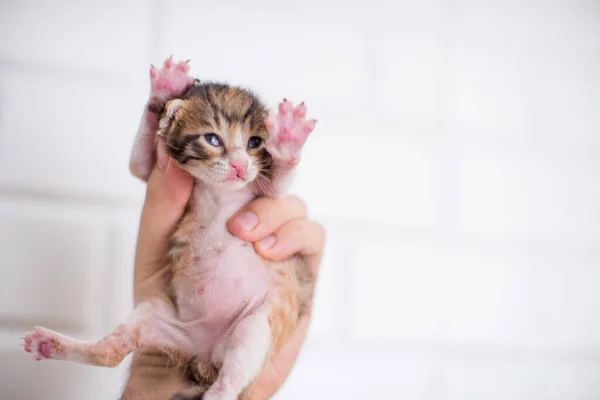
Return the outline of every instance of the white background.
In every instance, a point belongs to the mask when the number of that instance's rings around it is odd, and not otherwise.
[[[172,53],[176,59],[192,59],[194,76],[250,86],[273,107],[283,97],[307,102],[310,114],[321,120],[308,145],[294,190],[306,200],[313,216],[327,227],[329,240],[309,339],[295,369],[276,399],[529,400],[535,399],[600,400],[600,4],[597,0],[521,1],[486,0],[360,1],[71,1],[0,1],[0,399],[117,399],[126,367],[114,370],[55,362],[34,363],[19,347],[19,336],[39,324],[80,337],[98,337],[124,318],[131,306],[132,256],[144,187],[127,172],[129,151],[149,89],[148,69]]]

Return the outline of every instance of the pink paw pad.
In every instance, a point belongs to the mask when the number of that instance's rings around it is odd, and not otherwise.
[[[52,333],[43,328],[37,327],[33,333],[27,334],[24,338],[24,342],[23,346],[25,351],[33,354],[34,359],[38,361],[51,358],[56,358],[58,350],[56,339]]]
[[[305,104],[302,103],[295,107],[291,101],[285,100],[279,104],[277,115],[272,114],[267,117],[266,122],[267,128],[270,133],[270,137],[267,143],[269,150],[275,158],[286,161],[290,164],[294,165],[298,163],[300,151],[310,133],[314,130],[317,121],[313,119],[309,120],[305,119],[307,111]]]
[[[150,72],[151,86],[151,97],[165,102],[182,94],[189,87],[194,84],[194,78],[188,75],[189,69],[189,61],[182,61],[176,64],[171,57],[164,61],[162,69],[151,66]]]

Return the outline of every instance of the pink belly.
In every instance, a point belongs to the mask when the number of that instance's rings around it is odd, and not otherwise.
[[[183,282],[177,295],[179,307],[179,317],[189,330],[189,334],[195,343],[202,343],[203,352],[210,351],[222,336],[227,334],[239,321],[253,312],[262,304],[270,288],[272,271],[264,261],[252,251],[252,247],[235,246],[231,245],[225,250],[216,253],[199,261],[193,268],[197,273],[189,274],[190,278]]]

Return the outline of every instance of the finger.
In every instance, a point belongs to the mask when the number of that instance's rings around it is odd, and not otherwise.
[[[283,347],[271,361],[266,364],[254,384],[243,398],[243,400],[268,400],[276,393],[283,384],[292,370],[305,339],[310,323],[310,318],[306,316],[299,319],[295,332]]]
[[[302,256],[310,262],[312,258],[317,258],[316,263],[319,261],[325,245],[325,229],[318,223],[310,220],[302,219],[294,219],[281,226],[277,231],[253,244],[255,251],[264,258],[273,261],[279,261],[288,258],[293,255],[298,254]]]
[[[254,242],[270,235],[287,222],[296,218],[302,218],[306,216],[306,208],[301,200],[293,195],[282,199],[264,198],[255,199],[228,221],[228,228],[232,234],[240,238],[249,242]]]
[[[183,213],[190,196],[193,183],[193,178],[187,173],[179,168],[176,164],[166,153],[163,140],[159,139],[157,142],[157,163],[150,176],[148,182],[144,207],[144,210],[153,215],[158,214],[163,216],[156,221],[165,225],[172,225],[173,220],[177,220]]]
[[[168,242],[184,212],[191,193],[193,182],[193,178],[180,169],[166,154],[164,150],[164,143],[159,139],[157,146],[157,164],[150,175],[147,186],[146,196],[141,216],[136,254],[134,280],[136,291],[141,283],[161,271],[164,266],[164,258],[168,249]]]

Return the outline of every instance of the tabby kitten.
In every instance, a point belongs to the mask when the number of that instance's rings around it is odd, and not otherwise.
[[[265,363],[281,347],[294,331],[298,318],[312,298],[312,281],[306,267],[298,256],[278,263],[265,261],[254,252],[253,246],[230,234],[226,226],[228,219],[256,196],[279,196],[285,192],[305,141],[315,126],[315,120],[305,120],[306,108],[303,103],[295,107],[285,99],[279,106],[278,113],[269,115],[264,104],[250,91],[222,84],[196,82],[188,74],[188,65],[184,62],[176,64],[169,58],[161,70],[151,68],[151,95],[133,147],[130,168],[135,176],[147,180],[154,163],[154,145],[157,133],[164,138],[167,153],[186,171],[195,178],[193,192],[184,215],[171,239],[167,261],[173,275],[169,295],[150,299],[137,306],[130,318],[98,342],[82,342],[40,327],[25,337],[25,350],[34,354],[36,359],[59,359],[104,366],[117,366],[129,352],[141,349],[158,349],[189,364],[190,386],[173,399],[233,400],[250,387]]]

